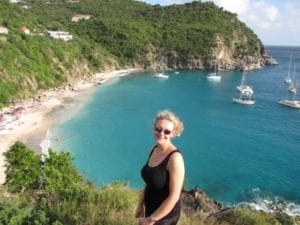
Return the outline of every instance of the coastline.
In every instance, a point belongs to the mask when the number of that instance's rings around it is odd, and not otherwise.
[[[4,184],[5,180],[5,162],[3,153],[7,151],[16,141],[20,141],[24,143],[38,154],[42,153],[41,143],[45,138],[47,134],[48,128],[57,122],[54,114],[58,110],[65,107],[69,107],[73,103],[76,96],[84,94],[87,95],[91,95],[96,89],[92,89],[92,87],[97,87],[108,80],[113,78],[127,75],[134,72],[140,71],[140,69],[128,69],[124,70],[118,70],[110,72],[101,73],[97,73],[88,80],[82,80],[72,87],[67,86],[62,88],[52,90],[48,90],[42,93],[43,98],[38,101],[27,101],[17,106],[4,108],[2,111],[2,115],[4,115],[3,120],[0,124],[0,186]],[[15,112],[17,108],[20,112]]]

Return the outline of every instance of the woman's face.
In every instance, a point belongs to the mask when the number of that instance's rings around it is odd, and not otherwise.
[[[156,121],[154,128],[154,137],[157,142],[157,143],[162,144],[166,142],[169,142],[170,140],[173,136],[174,124],[168,120],[163,119],[161,120]]]

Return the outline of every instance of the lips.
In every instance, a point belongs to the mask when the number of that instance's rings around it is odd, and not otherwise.
[[[168,138],[163,135],[155,135],[156,139],[159,140],[166,140]]]

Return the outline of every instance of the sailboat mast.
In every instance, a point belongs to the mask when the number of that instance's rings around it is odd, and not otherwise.
[[[296,65],[295,64],[294,69],[292,81],[292,86],[294,86],[295,78]]]
[[[246,80],[246,72],[244,69],[242,76],[241,82],[241,86],[245,84]]]
[[[297,89],[297,83],[299,82],[294,80],[295,79],[295,75],[296,65],[294,67],[293,82],[295,82],[295,86],[294,84],[295,91],[293,97],[293,101],[295,101]]]
[[[290,75],[291,61],[292,55],[290,55],[289,69],[288,72],[288,77],[289,79]]]

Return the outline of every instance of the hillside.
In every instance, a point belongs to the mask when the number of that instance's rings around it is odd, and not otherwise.
[[[77,171],[71,154],[67,152],[56,152],[50,148],[48,156],[44,158],[36,154],[24,144],[20,142],[16,142],[5,154],[8,165],[6,172],[7,178],[6,183],[0,188],[0,220],[3,225],[9,224],[62,225],[97,225],[101,224],[110,225],[130,225],[137,224],[138,220],[133,216],[142,190],[132,189],[129,187],[127,182],[121,183],[117,181],[102,187],[96,187],[92,182],[88,181]],[[272,213],[260,211],[253,211],[246,207],[241,205],[230,208],[224,207],[221,203],[209,198],[200,188],[196,187],[194,189],[188,190],[183,190],[181,198],[182,204],[182,213],[178,225],[296,225],[300,225],[300,218],[296,216],[290,216],[286,214],[279,208]],[[100,170],[99,173],[106,172]]]
[[[18,99],[23,99],[36,95],[38,91],[72,83],[92,75],[96,72],[124,68],[163,69],[167,68],[182,69],[207,69],[212,70],[216,60],[222,68],[231,70],[244,69],[258,69],[268,64],[274,64],[260,40],[251,29],[237,19],[237,15],[226,11],[210,2],[203,3],[197,2],[168,6],[150,5],[132,0],[117,0],[43,1],[36,1],[24,0],[18,3],[11,3],[7,0],[0,2],[0,108],[13,103]]]

